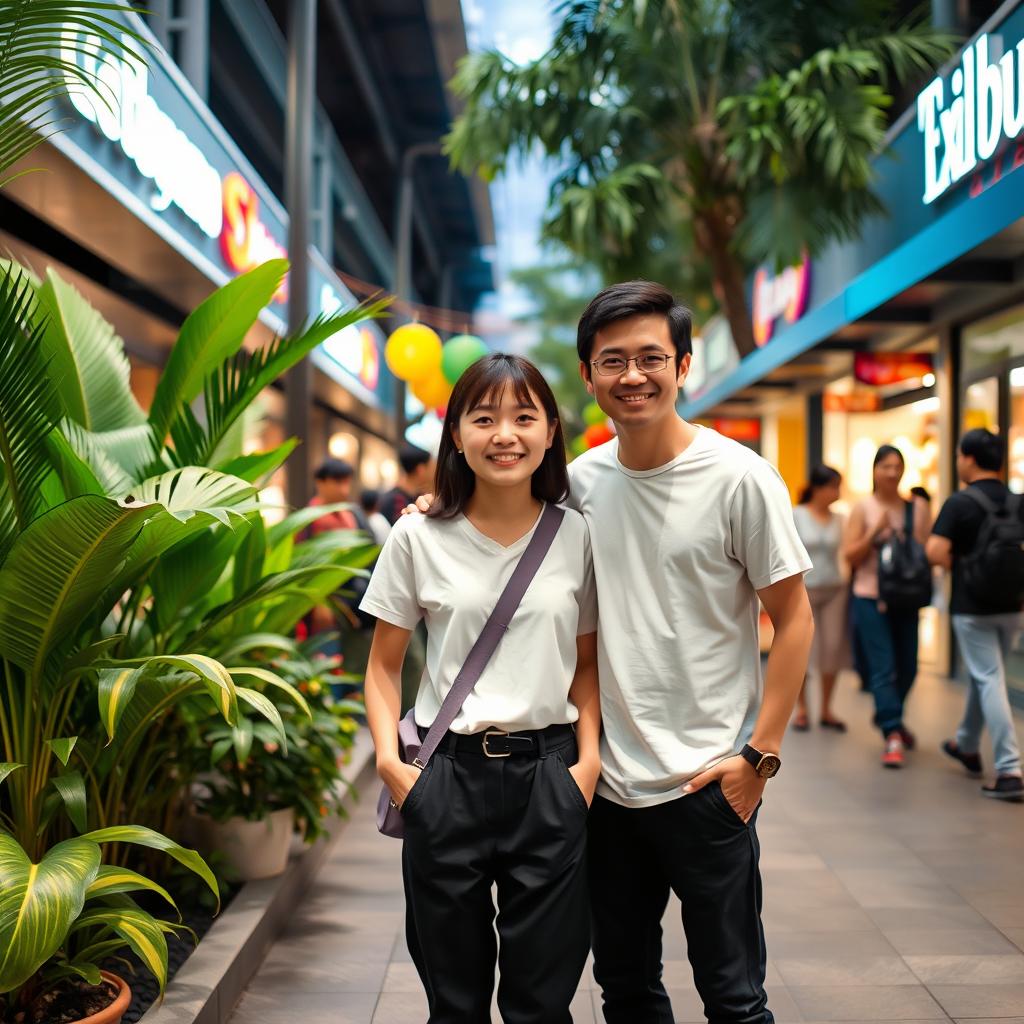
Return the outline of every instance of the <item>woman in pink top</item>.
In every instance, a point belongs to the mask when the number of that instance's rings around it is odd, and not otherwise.
[[[873,494],[859,502],[852,510],[845,532],[844,555],[853,568],[853,616],[856,639],[864,659],[867,675],[866,683],[875,700],[875,721],[886,739],[882,762],[888,768],[902,767],[905,750],[914,748],[915,740],[903,723],[904,702],[917,674],[918,642],[918,612],[889,608],[879,600],[878,549],[894,533],[901,534],[905,527],[907,501],[899,494],[899,485],[905,472],[905,462],[900,450],[884,444],[877,451],[873,465]],[[914,498],[913,503],[913,528],[916,539],[923,544],[927,539],[930,527],[926,503]]]

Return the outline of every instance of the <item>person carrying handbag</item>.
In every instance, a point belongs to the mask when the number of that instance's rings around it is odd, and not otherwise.
[[[587,817],[599,773],[600,714],[596,662],[597,609],[588,531],[582,515],[556,506],[569,494],[565,450],[554,397],[536,367],[518,356],[492,355],[473,365],[458,381],[449,403],[439,455],[434,502],[428,515],[401,518],[384,546],[360,608],[378,618],[365,683],[367,715],[386,792],[381,809],[382,832],[402,835],[407,942],[428,998],[430,1024],[466,1024],[489,1019],[496,962],[500,973],[497,1002],[505,1024],[571,1024],[570,1007],[591,945],[585,856]],[[427,656],[411,722],[399,723],[402,662],[410,635],[421,619],[427,630]],[[422,746],[407,764],[409,727]],[[497,890],[497,929],[492,893]]]
[[[855,640],[863,656],[867,673],[867,686],[875,700],[874,722],[885,738],[881,762],[885,768],[898,769],[904,766],[905,752],[914,748],[917,740],[904,723],[904,705],[918,671],[918,624],[920,608],[928,604],[932,590],[930,570],[923,549],[931,527],[926,503],[917,498],[907,502],[898,490],[906,468],[901,451],[890,445],[881,445],[873,461],[873,493],[855,505],[848,520],[844,544],[844,555],[853,569],[853,605]]]

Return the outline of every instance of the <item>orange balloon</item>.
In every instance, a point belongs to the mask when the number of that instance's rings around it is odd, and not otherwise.
[[[439,368],[426,376],[417,378],[410,383],[410,388],[414,396],[427,408],[434,408],[446,406],[452,393],[452,387]]]
[[[584,432],[583,437],[588,448],[593,448],[612,440],[615,436],[606,423],[601,423],[588,426]]]

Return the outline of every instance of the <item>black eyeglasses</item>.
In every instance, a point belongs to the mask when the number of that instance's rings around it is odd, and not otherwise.
[[[592,365],[596,367],[599,374],[605,376],[623,376],[627,371],[630,363],[635,363],[639,372],[646,375],[664,370],[671,356],[663,353],[647,353],[636,357],[627,358],[619,356],[611,355],[592,361]]]

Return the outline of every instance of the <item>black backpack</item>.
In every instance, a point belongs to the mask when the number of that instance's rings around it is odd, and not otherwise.
[[[981,506],[985,515],[972,551],[960,559],[961,579],[973,602],[984,608],[991,608],[997,611],[1014,610],[1024,604],[1024,524],[1020,516],[1021,496],[1008,492],[1004,505],[998,505],[976,487],[969,487],[963,492]]]
[[[879,549],[878,562],[879,599],[892,609],[899,611],[916,611],[930,604],[932,599],[932,572],[923,547],[914,537],[913,526],[913,504],[907,501],[905,509],[905,522],[902,534],[893,534]]]

